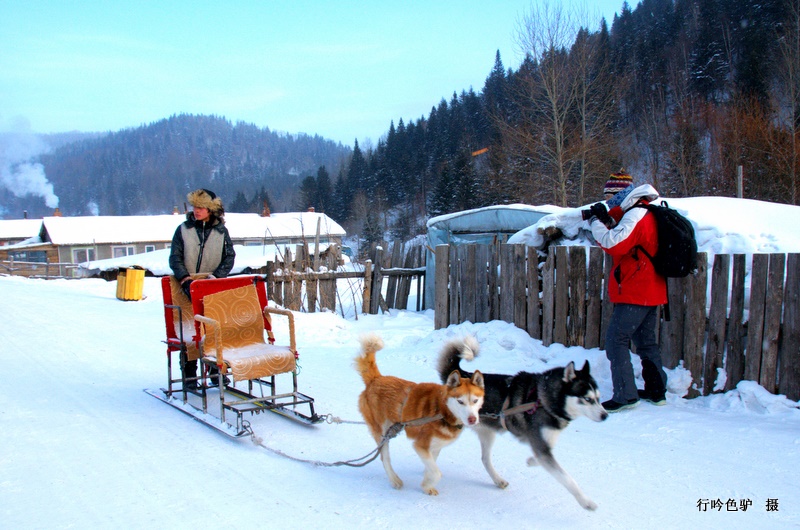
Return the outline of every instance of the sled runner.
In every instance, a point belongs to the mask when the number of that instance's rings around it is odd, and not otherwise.
[[[199,279],[191,283],[191,303],[180,291],[180,287],[174,277],[161,278],[166,332],[168,385],[159,392],[146,392],[230,436],[245,436],[249,431],[243,413],[275,412],[306,424],[318,423],[323,419],[314,412],[314,399],[298,391],[294,318],[290,311],[268,307],[264,278],[258,276],[236,276],[223,279]],[[288,320],[288,345],[276,345],[272,329],[273,315],[280,315]],[[186,379],[182,366],[194,359],[200,359],[201,376]],[[291,378],[292,390],[278,393],[277,376],[282,376],[281,380]],[[173,355],[179,353],[179,367],[174,366]]]

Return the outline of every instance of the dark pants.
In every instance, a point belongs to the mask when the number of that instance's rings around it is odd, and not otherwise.
[[[667,377],[663,369],[659,348],[656,341],[657,307],[626,304],[615,304],[606,336],[606,354],[610,362],[613,388],[613,402],[624,403],[639,398],[630,355],[629,347],[631,340],[636,347],[636,352],[642,359],[643,371],[648,371],[645,378],[645,389],[654,393],[663,392],[666,386]]]

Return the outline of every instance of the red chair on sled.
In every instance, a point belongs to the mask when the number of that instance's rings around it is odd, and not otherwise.
[[[312,424],[323,420],[314,412],[314,400],[298,391],[294,315],[289,311],[268,307],[264,278],[259,276],[236,276],[222,279],[198,279],[191,283],[191,308],[186,296],[175,291],[177,281],[168,278],[162,279],[167,330],[169,385],[164,391],[170,399],[164,400],[186,412],[188,406],[195,410],[189,412],[197,419],[236,437],[248,434],[248,428],[242,416],[246,412],[273,411],[302,422]],[[181,370],[181,378],[173,378],[171,357],[174,352],[180,352],[181,364],[197,355],[202,367],[198,390],[188,390]],[[288,345],[276,345],[273,333],[273,315],[280,315],[288,320]],[[278,392],[278,375],[286,379],[291,378],[291,390]],[[219,386],[209,384],[212,367],[219,371],[221,382]],[[184,396],[180,407],[172,394],[177,392]],[[172,388],[180,382],[180,389]],[[210,410],[209,404],[219,413]]]
[[[164,312],[166,333],[167,357],[168,387],[164,391],[170,396],[175,392],[182,392],[186,387],[186,382],[183,378],[183,366],[188,361],[199,359],[200,355],[193,339],[196,333],[195,321],[191,302],[183,293],[179,283],[174,276],[163,276],[161,280],[162,295],[164,303]],[[179,377],[173,377],[173,355],[176,351],[179,355]],[[176,389],[172,386],[180,384]]]

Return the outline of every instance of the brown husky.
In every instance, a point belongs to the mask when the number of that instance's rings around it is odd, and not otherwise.
[[[391,376],[383,376],[376,365],[375,353],[384,347],[382,339],[378,335],[371,334],[361,337],[362,354],[356,359],[356,367],[363,379],[366,387],[359,397],[359,408],[375,441],[379,444],[387,431],[393,424],[404,423],[407,437],[413,441],[413,447],[426,467],[421,487],[428,495],[439,495],[435,487],[442,476],[436,463],[440,450],[458,438],[465,424],[473,426],[479,423],[479,413],[484,397],[483,375],[477,371],[468,378],[461,378],[457,370],[450,374],[444,385],[433,383],[416,383]],[[381,459],[392,486],[397,489],[402,488],[403,482],[391,467],[388,439],[380,449]]]

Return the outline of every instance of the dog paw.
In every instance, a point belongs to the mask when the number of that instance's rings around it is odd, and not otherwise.
[[[597,504],[587,498],[586,498],[579,500],[580,503],[583,508],[587,510],[594,511],[598,508]]]
[[[432,487],[430,488],[423,489],[425,494],[433,496],[438,496],[439,493],[437,489]]]
[[[529,467],[534,467],[539,465],[539,463],[535,457],[532,456],[528,458],[526,462]]]
[[[391,486],[395,489],[402,489],[404,484],[402,480],[398,478],[390,480]]]
[[[507,488],[509,484],[506,480],[500,478],[494,481],[494,482],[498,488],[503,489]]]

